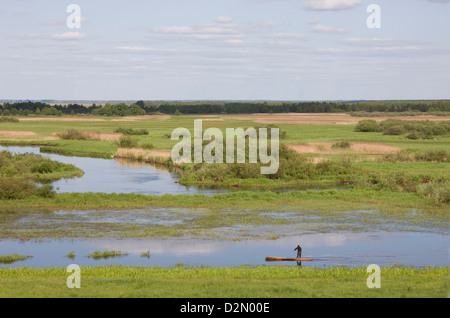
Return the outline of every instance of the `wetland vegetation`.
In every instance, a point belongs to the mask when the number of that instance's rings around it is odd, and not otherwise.
[[[381,231],[427,231],[448,234],[448,209],[450,201],[448,146],[450,142],[447,117],[441,116],[432,122],[403,120],[372,117],[377,128],[370,132],[357,127],[368,118],[339,114],[348,123],[337,125],[333,116],[326,118],[327,122],[292,122],[281,115],[267,113],[263,116],[237,116],[228,114],[186,115],[186,109],[174,103],[181,114],[172,117],[160,114],[128,118],[110,116],[106,114],[69,116],[61,114],[58,120],[31,114],[0,122],[0,143],[4,145],[39,146],[43,152],[74,156],[104,158],[125,157],[142,162],[158,162],[170,167],[170,149],[176,142],[167,137],[174,128],[182,127],[193,128],[193,119],[204,118],[204,128],[260,127],[267,124],[266,117],[283,132],[280,167],[278,175],[261,177],[259,168],[246,164],[215,165],[189,164],[180,167],[180,184],[212,185],[224,188],[256,191],[234,191],[212,195],[152,195],[133,193],[103,193],[99,191],[83,193],[57,193],[50,187],[53,181],[64,178],[82,177],[84,171],[74,166],[49,160],[43,155],[0,153],[0,227],[1,239],[122,238],[204,238],[212,240],[276,240],[294,233],[325,233],[333,231],[359,232],[374,229]],[[383,268],[387,287],[377,291],[369,290],[361,281],[366,275],[361,268],[298,269],[294,267],[264,268],[229,267],[219,268],[152,268],[95,266],[83,268],[84,286],[79,296],[118,296],[117,291],[122,290],[122,296],[180,296],[205,297],[230,295],[231,290],[239,291],[243,297],[332,297],[336,295],[347,297],[446,297],[448,289],[448,267],[423,269],[403,268]],[[42,284],[45,295],[74,296],[77,291],[51,286],[55,280],[66,276],[62,269],[15,269],[1,268],[0,275],[3,295],[37,296],[30,285]],[[187,288],[182,294],[173,287],[182,284]],[[4,106],[3,115],[11,116],[11,109]],[[145,287],[154,284],[165,287],[151,290]],[[211,287],[203,294],[198,284]],[[171,280],[163,275],[179,275],[179,279]],[[286,187],[286,191],[270,191],[275,187]],[[435,110],[446,111],[445,106],[438,106]],[[323,185],[337,189],[320,190]],[[152,104],[139,106],[147,111]],[[149,253],[143,252],[142,257],[149,258]],[[296,191],[295,186],[308,187]],[[19,275],[30,280],[18,280]],[[106,277],[99,284],[98,277]],[[377,111],[376,103],[371,110]],[[76,256],[69,252],[68,258]]]

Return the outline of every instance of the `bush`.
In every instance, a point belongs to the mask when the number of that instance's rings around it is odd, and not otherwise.
[[[86,140],[90,138],[76,129],[68,129],[66,132],[58,133],[57,136],[65,140]]]
[[[405,137],[408,139],[413,140],[418,140],[420,137],[418,133],[417,132],[413,132],[409,134]]]
[[[429,152],[415,154],[415,159],[418,161],[440,162],[449,162],[449,154],[444,150],[438,150],[434,151],[427,151]]]
[[[405,134],[406,131],[404,127],[402,126],[392,126],[383,131],[383,135],[401,135]]]
[[[150,132],[146,129],[142,129],[124,128],[118,128],[113,131],[116,133],[121,133],[125,135],[148,135],[149,133]]]
[[[122,148],[133,148],[138,147],[139,143],[138,139],[134,137],[127,135],[123,135],[125,136],[121,136],[118,142],[118,146]]]
[[[449,204],[450,202],[450,184],[447,182],[433,182],[425,184],[424,184],[417,186],[417,193],[430,197],[434,199],[435,203],[442,204]]]
[[[16,118],[12,117],[0,117],[0,122],[18,122],[20,121]]]
[[[7,177],[0,177],[0,199],[3,200],[22,199],[33,194],[37,187],[35,183],[29,180],[23,178]]]
[[[363,121],[359,121],[355,128],[355,131],[358,132],[378,132],[380,131],[380,127],[378,123],[374,120],[361,120]]]
[[[149,150],[154,149],[154,145],[151,143],[144,143],[140,145],[141,148]]]
[[[350,142],[346,140],[343,140],[333,144],[332,147],[333,148],[345,149],[349,149],[351,145],[351,143]]]

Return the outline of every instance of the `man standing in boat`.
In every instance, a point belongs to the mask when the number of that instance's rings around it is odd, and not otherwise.
[[[302,249],[300,245],[299,245],[293,250],[296,251],[297,249],[297,258],[300,259],[301,257]],[[301,261],[297,261],[297,265],[301,265]]]
[[[301,246],[299,245],[293,250],[296,251],[297,249],[297,258],[301,258],[302,250]]]

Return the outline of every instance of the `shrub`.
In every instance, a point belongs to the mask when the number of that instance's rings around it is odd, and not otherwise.
[[[415,159],[418,161],[440,162],[449,162],[449,154],[444,150],[437,150],[433,151],[427,151],[429,152],[415,154]]]
[[[65,140],[85,140],[89,139],[88,136],[87,136],[76,129],[68,129],[66,132],[58,133],[57,136]]]
[[[408,139],[413,140],[418,140],[420,137],[418,133],[417,132],[413,132],[409,134],[405,137]]]
[[[148,135],[149,133],[150,132],[146,129],[142,129],[124,128],[118,128],[113,131],[116,133],[121,133],[125,135]]]
[[[399,125],[397,126],[392,126],[383,131],[383,135],[401,135],[405,134],[406,131],[404,127]]]
[[[16,118],[12,117],[0,117],[0,122],[18,122],[20,121]]]
[[[37,187],[37,185],[31,181],[22,178],[8,177],[0,177],[0,199],[3,200],[22,199],[33,194]]]
[[[417,193],[433,198],[436,203],[441,204],[446,204],[450,203],[450,184],[447,182],[430,182],[432,183],[422,184],[417,186]]]
[[[118,146],[122,148],[131,148],[138,147],[139,143],[138,139],[134,137],[127,135],[123,135],[125,136],[121,136],[118,142]]]
[[[150,150],[153,149],[154,149],[154,145],[151,143],[144,143],[140,145],[141,148]]]
[[[346,149],[350,148],[351,144],[350,142],[346,140],[343,140],[333,144],[332,147],[333,148]]]
[[[363,121],[359,121],[355,128],[355,131],[358,132],[378,132],[380,131],[380,127],[378,123],[374,120],[361,120]]]

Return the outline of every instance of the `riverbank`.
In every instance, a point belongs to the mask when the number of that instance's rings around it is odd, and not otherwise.
[[[279,266],[269,267],[264,266],[254,267],[193,267],[179,266],[170,268],[137,267],[123,266],[98,266],[94,267],[81,267],[81,288],[69,289],[65,283],[71,273],[67,273],[66,268],[52,268],[34,269],[28,268],[0,269],[0,297],[56,297],[60,298],[73,297],[115,298],[119,297],[172,298],[333,298],[415,298],[448,298],[449,272],[448,267],[431,267],[420,269],[405,267],[381,267],[381,288],[368,289],[366,282],[368,275],[366,267],[354,268],[335,267],[324,269]]]

